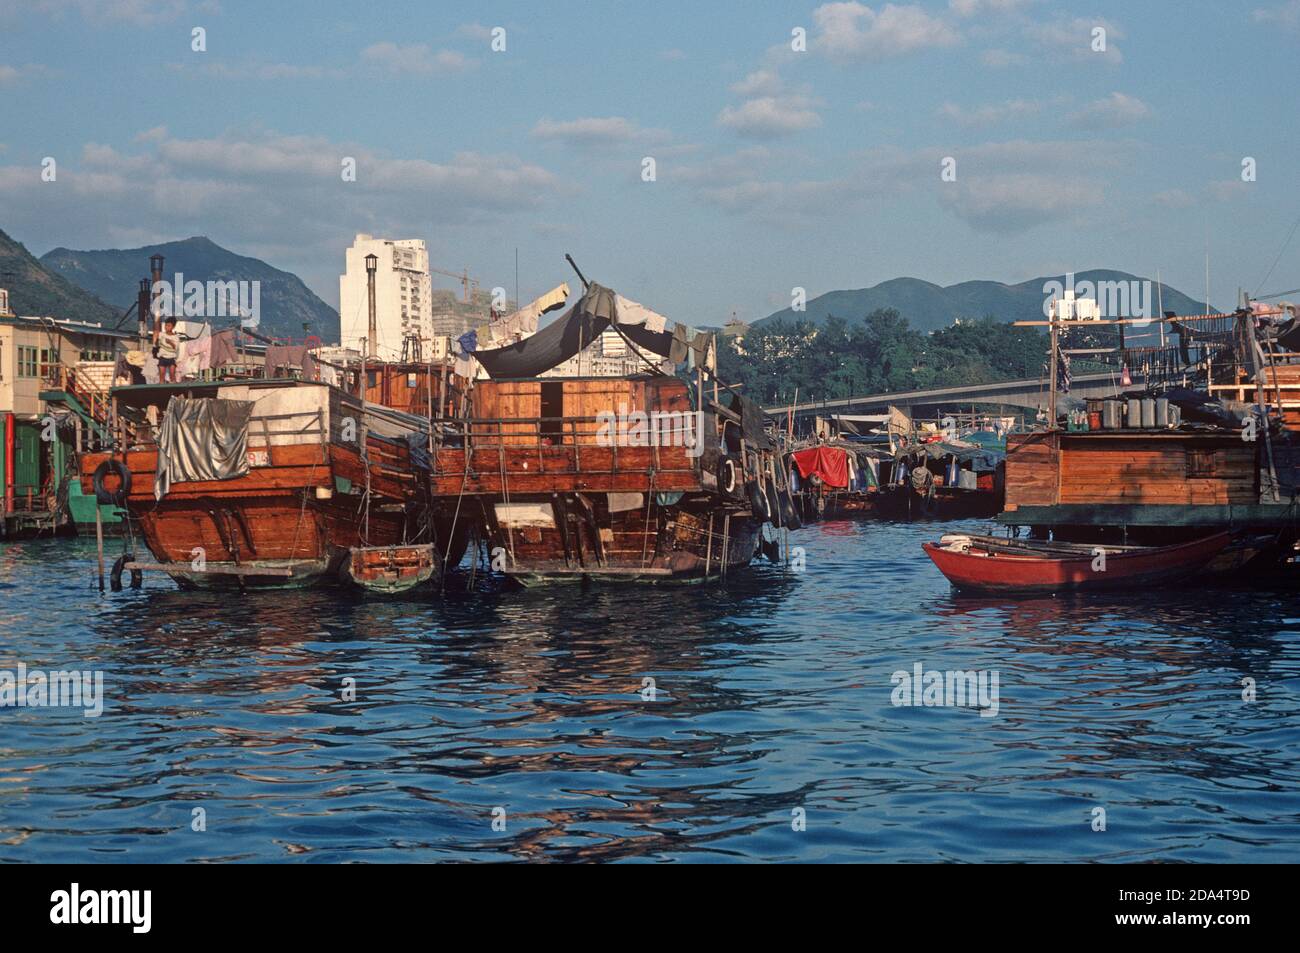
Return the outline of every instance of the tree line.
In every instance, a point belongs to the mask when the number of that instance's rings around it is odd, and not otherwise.
[[[806,320],[788,322],[783,319],[748,329],[742,338],[718,338],[718,373],[728,383],[744,385],[742,392],[766,406],[792,402],[797,387],[800,403],[886,392],[988,383],[1041,376],[1047,356],[1047,334],[1035,328],[1016,328],[991,316],[961,322],[929,334],[916,331],[896,309],[879,309],[856,321],[830,315],[822,326]]]

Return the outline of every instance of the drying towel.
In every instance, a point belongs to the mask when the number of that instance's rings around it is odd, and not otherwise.
[[[846,451],[838,448],[820,446],[795,452],[792,457],[802,477],[807,479],[814,475],[818,476],[828,488],[847,488],[849,484],[847,455]]]

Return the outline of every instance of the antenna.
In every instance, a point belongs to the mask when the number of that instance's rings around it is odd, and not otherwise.
[[[1164,314],[1162,302],[1162,288],[1160,276],[1160,269],[1156,268],[1157,280],[1157,295],[1158,301],[1157,312],[1162,318]],[[1160,340],[1160,345],[1163,349],[1165,345],[1165,329],[1164,322],[1160,320],[1159,324]]]

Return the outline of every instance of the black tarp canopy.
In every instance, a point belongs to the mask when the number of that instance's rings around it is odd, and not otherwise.
[[[642,325],[618,324],[616,294],[610,289],[592,282],[581,298],[561,317],[526,339],[501,348],[477,350],[473,353],[492,379],[535,377],[557,366],[577,354],[614,323],[619,331],[641,350],[661,358],[669,357],[672,347],[673,333],[651,331]]]

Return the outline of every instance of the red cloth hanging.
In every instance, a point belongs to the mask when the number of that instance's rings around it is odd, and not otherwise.
[[[849,484],[847,451],[837,448],[820,446],[795,452],[791,455],[801,475],[805,480],[814,475],[818,476],[828,488],[847,488]]]

